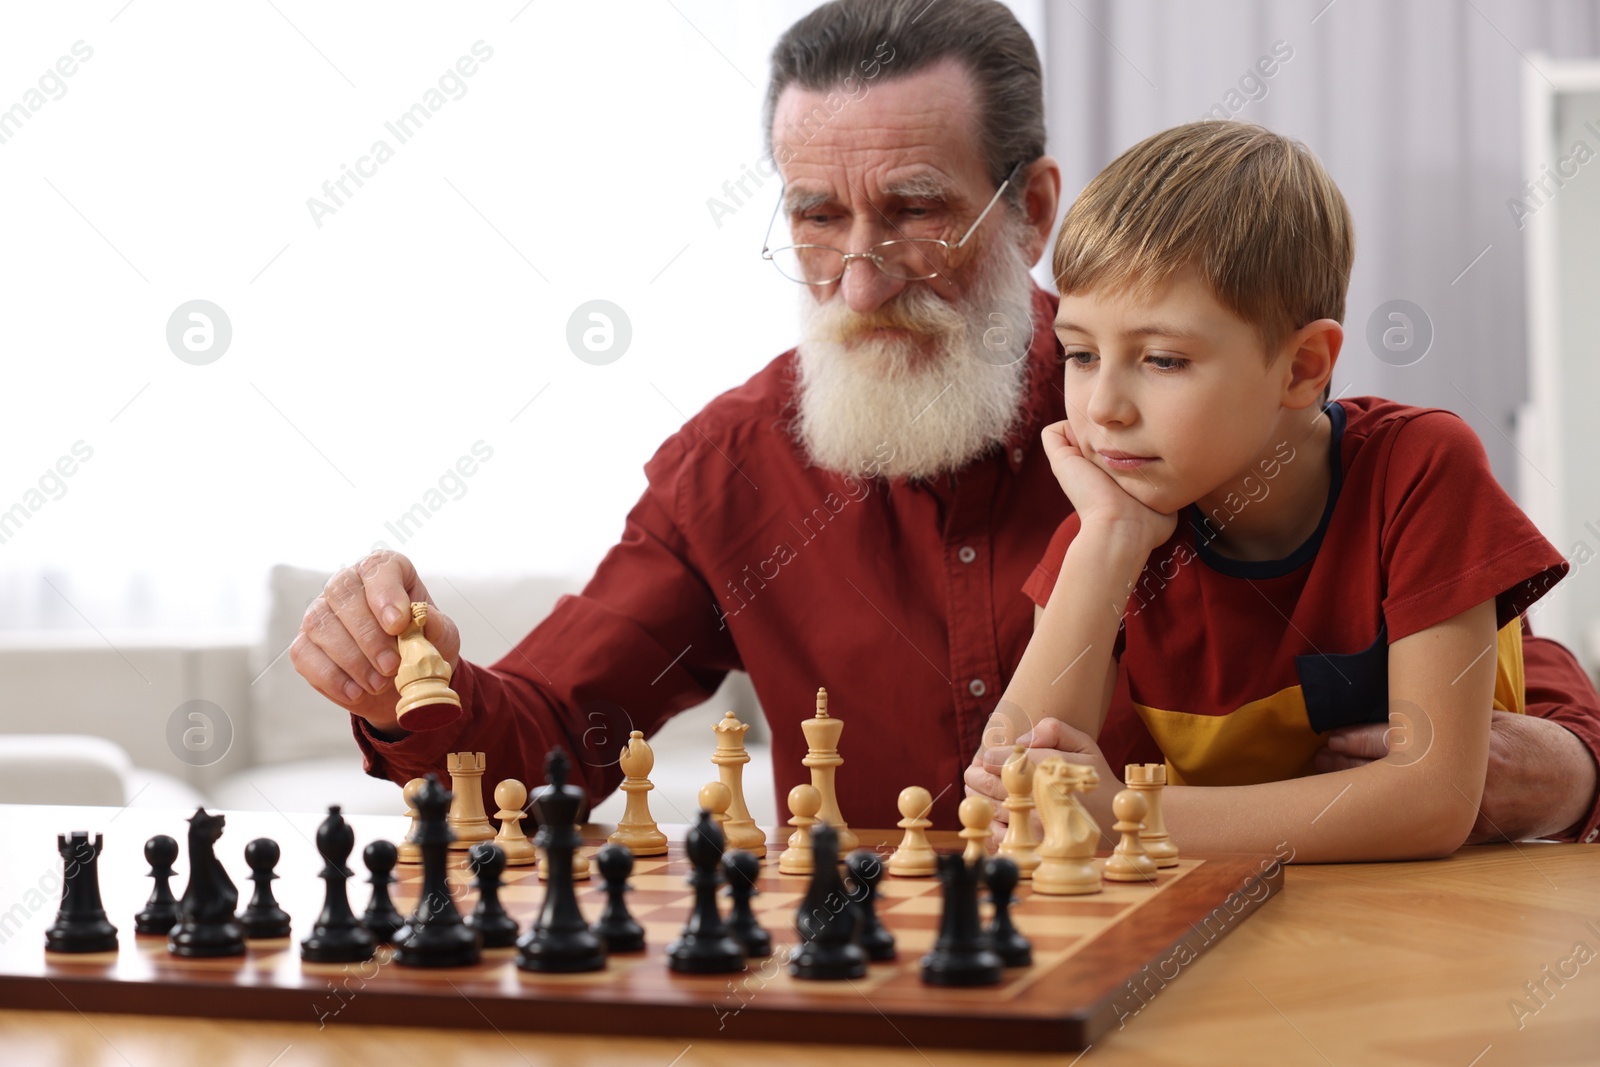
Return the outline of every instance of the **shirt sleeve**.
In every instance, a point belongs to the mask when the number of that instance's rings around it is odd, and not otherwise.
[[[1522,643],[1526,694],[1525,712],[1559,723],[1577,737],[1600,768],[1600,694],[1571,652],[1558,642],[1531,635],[1524,619]],[[1600,790],[1596,791],[1586,815],[1577,823],[1555,836],[1556,840],[1593,842],[1600,839]]]
[[[545,754],[558,743],[571,755],[574,773],[595,803],[616,788],[622,776],[617,757],[634,728],[650,734],[675,713],[709,699],[728,672],[741,664],[708,584],[689,560],[688,540],[675,513],[677,481],[694,458],[682,433],[667,441],[645,468],[650,484],[627,518],[621,540],[609,551],[581,593],[560,598],[551,614],[499,661],[488,667],[462,660],[451,684],[463,701],[463,715],[447,727],[384,741],[360,717],[350,717],[367,774],[401,783],[432,771],[444,778],[448,752],[486,751],[492,771],[483,781],[486,809],[493,812],[493,785],[508,777],[542,783]]]
[[[1494,477],[1479,438],[1465,422],[1452,413],[1436,410],[1412,416],[1391,437],[1383,490],[1383,525],[1380,552],[1385,584],[1383,610],[1391,642],[1432,627],[1486,600],[1496,600],[1498,630],[1504,627],[1558,582],[1568,570],[1565,560],[1502,489]]]
[[[1049,542],[1044,555],[1023,585],[1023,592],[1039,607],[1045,606],[1056,583],[1068,547],[1081,527],[1081,519],[1074,511],[1060,524]]]

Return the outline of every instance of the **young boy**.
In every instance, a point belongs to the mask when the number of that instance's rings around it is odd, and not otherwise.
[[[1354,242],[1346,203],[1328,175],[1303,145],[1243,122],[1204,121],[1161,132],[1122,154],[1082,192],[1062,225],[1052,264],[1062,296],[1055,325],[1066,355],[1066,420],[1043,431],[1055,475],[1074,506],[1025,589],[1038,605],[1035,632],[985,738],[987,760],[1013,740],[1086,754],[1103,784],[1086,798],[1104,830],[1123,767],[1109,767],[1099,746],[1165,760],[1170,783],[1162,804],[1173,839],[1191,850],[1291,851],[1302,862],[1443,857],[1462,845],[1473,825],[1485,777],[1491,708],[1523,710],[1520,614],[1566,573],[1567,564],[1495,482],[1476,434],[1454,414],[1367,397],[1328,402],[1328,383],[1344,338],[1341,322]],[[1312,775],[1313,756],[1336,726],[1388,720],[1390,755],[1366,766]],[[1121,665],[1133,711],[1107,720]]]

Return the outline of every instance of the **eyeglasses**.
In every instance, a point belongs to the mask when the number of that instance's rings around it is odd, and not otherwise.
[[[900,238],[876,243],[863,252],[849,253],[830,245],[803,243],[773,249],[769,247],[770,236],[784,202],[781,194],[764,240],[762,258],[772,262],[785,277],[802,284],[828,285],[842,278],[851,260],[859,259],[869,261],[890,278],[906,281],[924,280],[943,275],[949,268],[954,254],[964,246],[999,201],[1023,164],[1019,161],[1011,169],[983,210],[962,237],[954,243],[933,238]]]

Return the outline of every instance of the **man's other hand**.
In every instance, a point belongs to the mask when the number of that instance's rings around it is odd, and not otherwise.
[[[1487,773],[1479,815],[1467,843],[1472,844],[1529,839],[1557,834],[1575,824],[1589,809],[1596,787],[1596,765],[1580,740],[1559,723],[1536,716],[1495,710],[1492,714]],[[1331,732],[1326,746],[1317,752],[1313,764],[1319,773],[1363,765],[1387,755],[1387,725],[1379,723],[1344,727]]]

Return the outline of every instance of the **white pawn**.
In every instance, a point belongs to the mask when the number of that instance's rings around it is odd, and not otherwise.
[[[1145,851],[1139,837],[1143,817],[1147,812],[1147,805],[1143,796],[1134,789],[1123,789],[1114,797],[1113,810],[1118,821],[1114,823],[1113,829],[1121,834],[1121,839],[1106,863],[1103,876],[1109,881],[1155,881],[1157,876],[1156,864]]]
[[[987,859],[987,846],[992,836],[991,826],[994,816],[993,804],[983,796],[969,796],[962,801],[958,810],[958,817],[964,828],[958,834],[966,843],[963,858],[969,866],[984,863]]]
[[[572,865],[572,880],[577,881],[590,879],[590,858],[580,850],[574,850]],[[542,848],[536,848],[538,869],[538,876],[541,881],[548,881],[549,873],[549,866],[546,851]]]
[[[699,807],[709,813],[713,822],[724,831],[725,848],[732,848],[731,843],[727,842],[726,829],[730,817],[729,810],[732,800],[732,793],[724,783],[718,781],[708,783],[702,787],[698,794]]]
[[[526,816],[524,809],[527,799],[527,788],[517,779],[506,779],[497,785],[494,794],[495,801],[499,808],[495,815],[500,824],[499,831],[494,840],[505,855],[507,866],[523,866],[535,864],[537,860],[537,851],[521,828],[521,822]]]
[[[1036,849],[1039,843],[1033,832],[1031,818],[1036,806],[1032,796],[1034,771],[1025,745],[1018,743],[1003,768],[1002,779],[1008,794],[1004,804],[1008,814],[1008,824],[1005,836],[998,848],[999,855],[1013,860],[1017,865],[1020,878],[1029,881],[1040,862]]]
[[[822,800],[820,792],[812,785],[802,784],[794,787],[788,795],[788,807],[793,814],[788,824],[795,827],[779,860],[779,869],[781,873],[801,875],[814,873],[814,856],[810,839],[810,828],[818,822],[817,815],[821,808]]]
[[[407,782],[403,788],[403,798],[411,820],[404,839],[398,847],[398,862],[413,864],[422,863],[420,847],[414,840],[420,826],[420,815],[417,805],[416,797],[426,784],[424,778],[413,778]]]
[[[933,875],[937,868],[937,855],[929,843],[926,832],[933,822],[927,817],[932,805],[932,797],[928,790],[919,786],[910,786],[900,792],[897,803],[902,817],[897,825],[905,831],[900,845],[891,855],[887,863],[888,874],[900,877],[917,877]]]

